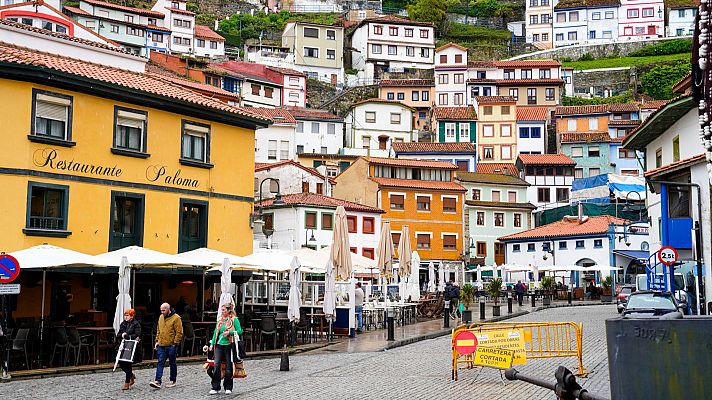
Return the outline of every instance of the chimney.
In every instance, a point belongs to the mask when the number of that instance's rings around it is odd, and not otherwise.
[[[577,206],[578,214],[577,212],[578,219],[578,223],[580,224],[582,223],[584,218],[583,211],[583,202],[579,202]]]

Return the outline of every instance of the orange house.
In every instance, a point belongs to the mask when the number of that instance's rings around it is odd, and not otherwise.
[[[463,208],[465,188],[454,182],[456,166],[450,162],[365,157],[361,157],[336,178],[337,184],[334,188],[334,197],[376,207],[383,210],[382,221],[390,221],[394,244],[397,248],[404,225],[408,225],[412,249],[418,251],[422,261],[450,262],[462,260],[464,235]]]

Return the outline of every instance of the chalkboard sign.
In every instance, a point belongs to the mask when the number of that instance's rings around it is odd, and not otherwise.
[[[138,348],[138,340],[130,340],[124,339],[119,349],[118,360],[120,361],[133,362],[136,349]]]

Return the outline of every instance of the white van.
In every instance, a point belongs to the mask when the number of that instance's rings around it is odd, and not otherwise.
[[[687,294],[685,291],[685,281],[682,273],[675,273],[674,276],[675,292],[675,296],[676,300],[680,303],[687,303]],[[654,290],[648,287],[647,274],[637,274],[635,281],[636,291],[647,290]],[[664,281],[664,277],[662,273],[656,273],[656,280],[662,283]]]

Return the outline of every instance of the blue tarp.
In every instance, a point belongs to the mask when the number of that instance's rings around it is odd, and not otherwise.
[[[644,178],[635,176],[628,176],[613,174],[601,174],[595,176],[574,180],[572,184],[571,199],[572,203],[584,202],[588,203],[605,204],[610,203],[611,195],[620,199],[639,200],[644,200],[646,192]],[[631,191],[640,195],[630,195]]]

